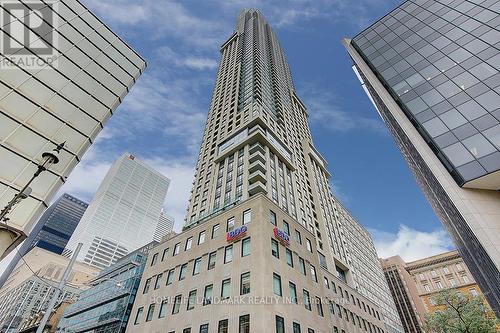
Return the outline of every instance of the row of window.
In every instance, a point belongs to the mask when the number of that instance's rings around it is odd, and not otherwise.
[[[242,224],[244,225],[250,223],[252,218],[251,213],[251,209],[247,209],[249,210],[244,211],[242,217]],[[227,220],[226,225],[226,232],[232,231],[235,227],[235,217],[233,216]],[[217,238],[220,234],[220,224],[215,224],[217,225],[212,226],[211,235],[211,239]],[[200,245],[204,243],[206,239],[206,229],[198,233],[197,241],[197,245]],[[184,243],[184,251],[187,251],[191,249],[193,245],[193,236],[188,237]],[[175,256],[179,254],[181,249],[181,242],[177,242],[174,246],[172,253],[172,256]],[[154,266],[158,261],[159,253],[155,253],[152,257],[150,264],[150,266]],[[170,248],[163,249],[163,252],[161,258],[162,262],[167,258]]]
[[[352,294],[350,296],[348,291],[346,290],[343,291],[341,286],[338,286],[339,292],[341,297],[344,298],[344,297],[355,305],[357,304],[359,308],[370,314],[374,317],[380,320],[380,315],[378,311],[372,308],[367,304],[360,300]],[[278,259],[280,258],[280,247],[279,242],[272,238],[271,239],[271,252],[274,257]],[[293,253],[289,248],[285,247],[285,255],[286,261],[289,266],[293,268],[295,267],[295,261]],[[298,255],[298,264],[300,272],[304,275],[307,276],[306,264],[304,259]],[[325,287],[332,290],[333,292],[337,293],[337,286],[333,281],[329,282],[328,278],[325,275],[324,280]],[[312,279],[314,282],[318,283],[318,275],[316,271],[316,267],[309,263],[309,268]],[[343,281],[346,282],[344,275]],[[344,272],[339,272],[340,275]]]
[[[250,333],[250,314],[247,314],[239,316],[238,333]],[[217,329],[217,333],[229,333],[229,319],[223,319],[218,322]],[[209,333],[209,323],[204,323],[199,326],[199,333]],[[143,308],[139,308],[137,313],[134,324],[137,324],[142,316],[143,312]],[[189,327],[182,329],[181,333],[196,333],[191,327]],[[168,333],[175,333],[175,331],[168,331]],[[150,312],[148,309],[148,317],[150,316]],[[154,312],[154,306],[153,309]]]
[[[173,283],[175,276],[175,268],[171,268],[168,272],[161,273],[146,280],[143,290],[143,294],[147,293],[150,288],[154,277],[155,279],[154,290],[159,289],[161,286],[164,274],[166,274],[166,284],[167,286]],[[245,257],[251,254],[251,238],[247,237],[241,241],[241,257]],[[224,247],[224,260],[223,258],[224,265],[233,261],[233,251],[236,244],[232,244]],[[208,254],[207,271],[215,268],[217,257],[217,250]],[[193,277],[201,272],[202,262],[202,256],[194,260],[192,272]],[[188,263],[183,263],[180,267],[178,276],[178,280],[181,281],[185,279],[187,275]]]

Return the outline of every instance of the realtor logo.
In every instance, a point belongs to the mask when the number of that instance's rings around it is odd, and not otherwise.
[[[0,0],[0,16],[2,28],[0,42],[0,50],[3,57],[0,64],[0,68],[5,69],[13,69],[20,67],[27,69],[38,69],[46,67],[48,64],[55,65],[55,61],[57,57],[57,41],[58,37],[54,31],[57,19],[56,9],[57,5],[54,1],[49,1],[33,0],[20,2],[16,0]]]

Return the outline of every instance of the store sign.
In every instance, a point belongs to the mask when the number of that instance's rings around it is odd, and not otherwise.
[[[226,237],[227,242],[231,242],[236,240],[242,237],[246,234],[247,228],[247,226],[243,225],[231,231],[227,232]]]
[[[282,230],[276,227],[275,226],[273,230],[275,238],[277,238],[283,245],[288,246],[290,243],[290,239],[288,234]]]

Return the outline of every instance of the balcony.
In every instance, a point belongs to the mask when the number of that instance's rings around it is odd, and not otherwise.
[[[248,191],[249,195],[251,196],[256,194],[259,193],[267,194],[267,192],[266,185],[259,181],[257,181],[249,186]]]

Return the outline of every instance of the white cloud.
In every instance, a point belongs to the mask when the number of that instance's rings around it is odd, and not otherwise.
[[[185,56],[175,51],[169,46],[162,46],[156,50],[156,54],[160,61],[169,64],[174,65],[178,67],[184,67],[189,69],[200,70],[211,70],[217,68],[218,64],[217,60],[208,57],[200,56]]]
[[[200,70],[209,69],[213,69],[217,67],[218,66],[218,62],[213,59],[200,57],[189,57],[185,59],[181,62],[185,65],[184,66],[194,69]]]
[[[416,230],[404,225],[400,225],[398,232],[394,233],[372,229],[369,230],[373,237],[379,257],[384,258],[396,255],[400,256],[407,262],[416,260],[452,250],[454,246],[448,235],[444,230],[440,229],[428,232]]]

